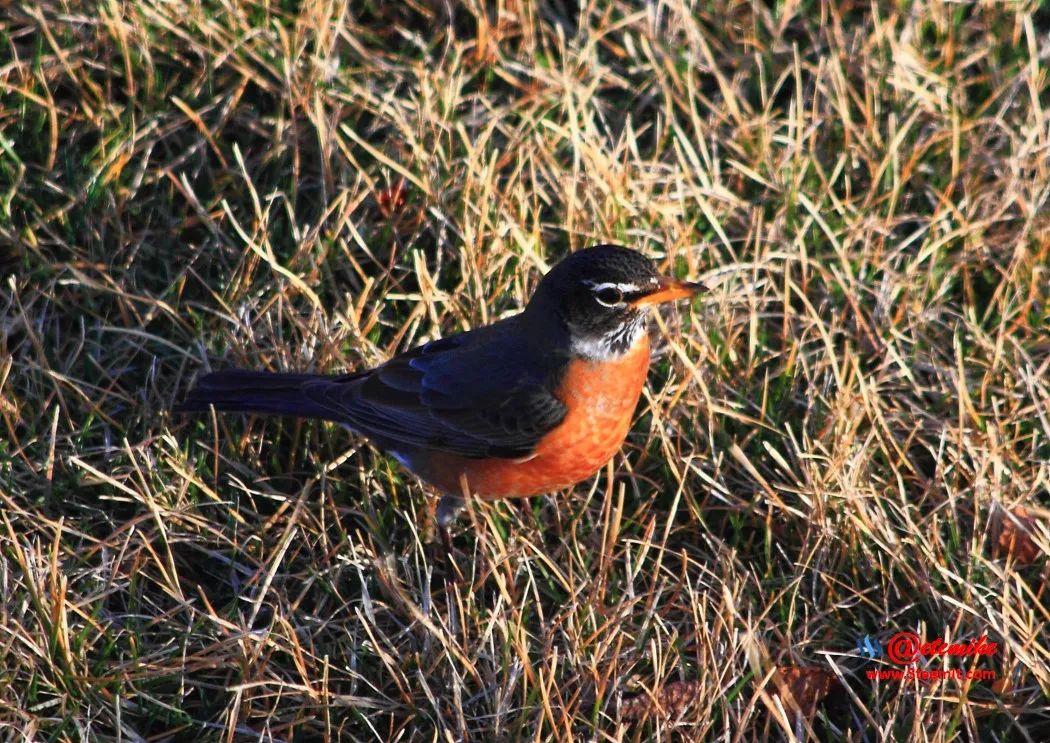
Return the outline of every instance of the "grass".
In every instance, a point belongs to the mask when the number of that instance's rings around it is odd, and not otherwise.
[[[571,4],[391,2],[51,2],[6,4],[0,24],[0,727],[9,740],[322,740],[475,741],[804,740],[1040,741],[1050,739],[1050,647],[1047,555],[1050,551],[1050,140],[1045,7],[1035,3],[932,3],[635,4],[603,0],[578,13]],[[363,441],[325,424],[228,416],[173,417],[168,412],[201,369],[233,366],[334,372],[378,363],[402,348],[519,311],[543,270],[571,250],[603,241],[626,243],[715,290],[655,324],[653,373],[622,456],[590,483],[522,503],[475,504],[454,529],[451,561],[435,540],[433,495]],[[887,641],[899,630],[963,643],[986,634],[1000,649],[991,658],[927,659],[921,667],[994,669],[997,681],[872,682],[864,671],[895,666],[860,655],[858,637]],[[809,705],[777,686],[797,668],[821,668],[831,693]],[[626,711],[663,699],[640,719]]]

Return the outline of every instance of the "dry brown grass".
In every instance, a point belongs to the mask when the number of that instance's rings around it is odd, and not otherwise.
[[[602,0],[578,16],[570,4],[394,2],[180,2],[40,2],[0,7],[0,389],[0,719],[10,740],[744,741],[748,740],[1050,740],[1050,602],[1047,595],[1050,509],[1050,151],[1047,14],[1033,3],[788,3],[634,4]],[[476,504],[455,531],[453,566],[433,541],[432,499],[393,462],[337,428],[293,421],[171,417],[167,412],[199,369],[231,365],[332,372],[378,362],[401,348],[519,310],[545,265],[598,240],[629,244],[716,288],[706,300],[664,317],[655,332],[658,359],[624,455],[592,483],[526,503]],[[974,665],[997,670],[999,682],[873,683],[855,640],[903,630],[966,641],[986,633],[1002,650]],[[820,667],[838,679],[820,705],[782,693],[779,667]]]

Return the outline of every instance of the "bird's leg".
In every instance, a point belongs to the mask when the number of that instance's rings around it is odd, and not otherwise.
[[[436,520],[438,528],[438,532],[444,551],[444,562],[449,571],[448,578],[452,583],[458,583],[463,579],[462,574],[454,558],[454,551],[449,527],[454,524],[457,517],[464,507],[466,503],[462,496],[445,493],[439,499],[436,510]]]

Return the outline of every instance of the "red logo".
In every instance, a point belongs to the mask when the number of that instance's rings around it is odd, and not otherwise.
[[[899,632],[891,638],[887,645],[887,655],[891,661],[900,665],[909,665],[913,663],[921,656],[957,656],[994,655],[998,650],[998,643],[987,643],[987,635],[982,635],[979,639],[973,640],[967,644],[958,643],[948,644],[941,637],[929,642],[922,642],[916,633],[906,632]]]

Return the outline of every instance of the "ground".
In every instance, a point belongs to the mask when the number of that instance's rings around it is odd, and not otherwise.
[[[526,3],[128,0],[15,2],[0,9],[0,724],[8,740],[400,741],[883,740],[1050,740],[1050,531],[1050,90],[1050,14],[1037,3],[678,2]],[[700,301],[668,310],[653,327],[653,371],[622,454],[597,478],[546,498],[472,506],[452,529],[450,548],[434,533],[434,495],[365,442],[328,423],[169,413],[201,370],[234,366],[330,373],[363,368],[418,343],[519,311],[545,269],[569,251],[600,242],[625,243],[655,258],[665,271],[712,287]],[[995,643],[994,653],[921,656],[916,666],[897,665],[905,631],[925,642]],[[994,678],[869,679],[867,670],[994,671]]]

